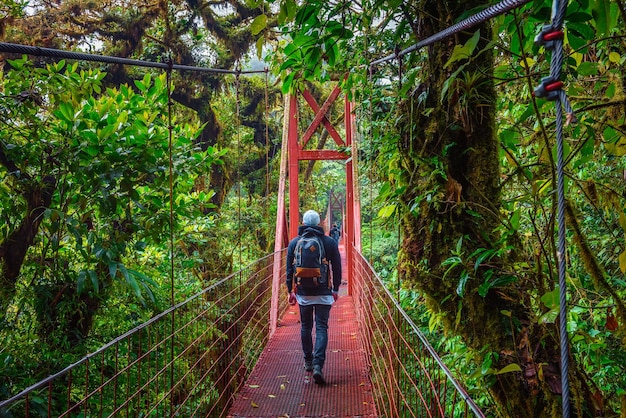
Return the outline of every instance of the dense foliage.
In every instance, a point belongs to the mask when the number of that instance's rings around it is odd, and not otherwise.
[[[491,388],[493,413],[510,417],[523,410],[525,416],[558,416],[561,393],[558,346],[558,294],[557,279],[554,108],[553,103],[533,97],[530,93],[549,72],[550,52],[534,43],[535,34],[550,21],[551,2],[536,1],[477,28],[367,71],[369,62],[403,49],[480,9],[480,2],[369,2],[354,4],[309,1],[293,13],[292,41],[285,48],[285,88],[295,88],[303,79],[332,77],[332,73],[352,69],[346,88],[354,88],[367,134],[361,147],[365,169],[381,183],[379,217],[402,220],[402,244],[399,268],[404,303],[434,334],[446,337],[440,347],[448,349],[455,365],[482,389]],[[626,112],[624,94],[626,53],[623,32],[626,10],[623,1],[570,1],[565,20],[566,57],[562,79],[578,120],[565,128],[569,302],[568,327],[570,334],[573,405],[579,416],[618,415],[624,402],[624,265],[623,141]]]

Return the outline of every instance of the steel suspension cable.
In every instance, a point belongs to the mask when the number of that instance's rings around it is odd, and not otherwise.
[[[171,97],[172,93],[172,79],[171,58],[169,61],[170,64],[166,72],[167,96],[167,101],[168,141],[169,193],[169,241],[170,263],[170,306],[175,306],[175,282],[174,275],[175,271],[174,254],[174,211],[173,206],[174,202],[173,183],[173,137],[172,112],[173,102]],[[174,383],[174,360],[175,354],[173,337],[175,332],[175,311],[172,311],[170,322],[172,339],[170,342],[171,365],[169,379],[172,387]],[[174,402],[170,399],[170,414],[172,413]]]
[[[505,0],[495,5],[491,6],[480,12],[458,23],[453,25],[448,28],[422,40],[415,44],[405,49],[371,62],[369,65],[373,66],[395,59],[399,58],[409,53],[442,40],[447,37],[477,25],[525,4],[532,0]]]
[[[174,64],[172,63],[164,63],[102,55],[85,53],[66,51],[55,49],[0,42],[0,52],[23,54],[61,59],[67,59],[78,60],[116,64],[137,66],[141,67],[158,68],[168,70],[188,71],[223,74],[252,74],[265,72],[267,70],[230,70]]]
[[[238,256],[239,270],[242,266],[242,217],[241,210],[242,212],[241,177],[241,132],[240,109],[240,99],[239,95],[240,91],[240,75],[237,71],[235,79],[235,113],[236,135],[236,141],[237,153],[239,157],[236,162],[237,166],[236,178],[237,196],[237,234]],[[241,275],[239,277],[239,283],[241,284],[242,280]],[[236,68],[240,67],[238,62]]]
[[[571,407],[569,383],[569,340],[567,330],[567,295],[566,266],[566,231],[565,218],[564,163],[563,134],[564,120],[563,107],[567,113],[566,124],[574,119],[574,114],[565,92],[560,88],[564,85],[560,80],[562,66],[564,61],[563,42],[564,36],[562,30],[567,7],[567,1],[553,0],[551,24],[544,26],[535,41],[547,49],[553,51],[550,64],[550,76],[543,78],[541,84],[533,91],[535,96],[555,101],[556,119],[557,173],[557,214],[558,236],[557,251],[559,298],[559,320],[562,399],[562,417],[567,418],[571,417]]]

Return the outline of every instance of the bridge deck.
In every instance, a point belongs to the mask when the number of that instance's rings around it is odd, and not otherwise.
[[[329,325],[329,341],[324,376],[327,383],[323,387],[314,383],[310,372],[305,372],[300,340],[299,314],[297,305],[289,308],[242,390],[237,396],[228,414],[231,418],[275,417],[377,417],[372,394],[365,353],[359,342],[355,308],[351,297],[347,296],[346,285],[340,287],[340,297],[331,310]]]

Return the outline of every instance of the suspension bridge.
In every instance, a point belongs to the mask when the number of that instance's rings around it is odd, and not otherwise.
[[[483,416],[480,410],[448,369],[410,318],[402,309],[369,264],[354,248],[348,252],[342,244],[343,260],[353,259],[354,269],[343,278],[352,282],[352,295],[348,294],[348,282],[341,287],[340,297],[331,311],[329,330],[329,345],[325,370],[327,384],[323,386],[313,384],[310,373],[305,373],[299,339],[298,307],[287,305],[286,297],[272,298],[272,287],[285,276],[284,251],[268,255],[114,340],[70,366],[0,403],[3,416],[50,416],[69,417],[124,416],[255,417],[304,416],[309,417],[440,416]],[[272,333],[268,325],[273,299],[277,302],[278,320]]]
[[[342,150],[307,150],[307,142],[318,128],[326,129],[338,148],[357,154],[353,139],[355,124],[352,103],[345,97],[345,124],[342,136],[325,115],[342,93],[337,86],[321,106],[308,91],[286,99],[276,230],[275,251],[225,278],[110,342],[82,359],[0,403],[0,416],[13,417],[21,416],[96,417],[108,416],[261,417],[439,417],[484,416],[463,386],[448,368],[361,253],[360,207],[355,178],[355,160]],[[327,385],[316,385],[304,368],[299,336],[298,307],[289,305],[283,285],[285,281],[285,246],[297,233],[299,217],[286,214],[299,214],[298,163],[305,160],[333,160],[346,162],[346,200],[340,205],[345,222],[340,249],[345,266],[340,296],[330,313],[328,358],[325,371]],[[83,59],[183,71],[214,70],[145,62],[0,43],[1,51],[75,59]],[[519,6],[528,1],[504,1],[410,48],[372,63],[377,64],[394,59]],[[298,105],[303,100],[315,114],[302,136],[298,127]],[[561,87],[545,82],[536,94],[550,94]],[[284,204],[287,192],[290,196],[288,209]],[[333,221],[327,216],[325,228]]]
[[[354,116],[353,105],[346,95],[342,96],[345,116],[343,129],[336,129],[326,117],[328,109],[343,95],[338,85],[321,106],[307,90],[286,99],[275,235],[275,251],[165,311],[78,361],[6,400],[0,401],[0,417],[96,417],[107,416],[272,417],[479,416],[484,415],[460,383],[448,369],[424,336],[388,290],[361,253],[360,206],[354,171],[354,159],[338,149],[310,149],[307,143],[316,129],[327,129],[337,146],[344,150],[353,148]],[[300,218],[286,213],[299,214],[298,164],[305,160],[333,160],[346,162],[346,193],[331,194],[323,225],[327,233],[336,213],[342,221],[341,251],[344,275],[339,298],[331,311],[327,360],[324,371],[328,384],[314,385],[311,373],[305,371],[300,339],[298,306],[287,305],[286,278],[286,249],[289,239],[297,235]],[[306,103],[314,115],[304,134],[300,134],[298,114],[300,103]],[[288,183],[289,209],[284,206]]]

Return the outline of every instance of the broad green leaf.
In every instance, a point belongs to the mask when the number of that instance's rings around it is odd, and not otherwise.
[[[265,14],[261,14],[253,19],[250,26],[251,31],[254,36],[258,35],[261,32],[267,27],[267,17]]]
[[[278,24],[282,26],[287,22],[288,16],[288,12],[285,3],[281,3],[278,14],[277,19]]]
[[[621,227],[624,231],[626,234],[626,214],[622,211],[620,211],[619,222],[619,223]]]
[[[535,60],[534,59],[530,57],[526,57],[525,59],[520,60],[520,65],[525,68],[528,69],[529,69],[535,64]]]
[[[594,39],[595,35],[594,29],[586,23],[568,23],[567,27],[570,34],[574,34],[580,38],[588,42]]]
[[[69,102],[64,102],[59,104],[58,112],[55,112],[55,115],[61,119],[67,122],[72,122],[74,119],[74,109],[71,103]]]
[[[610,36],[612,29],[616,27],[619,14],[618,9],[617,2],[609,0],[596,0],[592,2],[591,9],[593,16],[598,38]]]
[[[595,62],[583,62],[577,67],[577,71],[579,75],[586,76],[597,75],[598,73],[598,64]]]
[[[86,272],[85,270],[81,270],[78,274],[77,283],[77,294],[79,294],[79,295],[83,292],[86,278]]]
[[[574,12],[576,13],[571,13],[566,16],[567,23],[568,22],[572,23],[577,22],[575,23],[587,22],[593,19],[593,18],[590,14],[583,12]]]
[[[623,274],[626,274],[626,250],[619,254],[619,267]]]
[[[99,147],[94,145],[90,145],[88,146],[83,148],[83,152],[84,150],[90,157],[94,157],[97,156],[100,152]]]
[[[557,286],[554,290],[546,293],[542,296],[541,295],[541,300],[548,309],[558,309],[560,305],[559,304],[559,295],[560,295],[559,291],[559,287]]]
[[[609,55],[609,61],[615,63],[619,64],[621,61],[621,56],[619,53],[615,52],[610,52]]]
[[[117,274],[118,264],[117,262],[110,262],[109,265],[109,273],[111,278],[114,279],[115,279]]]
[[[486,375],[490,373],[491,369],[492,361],[493,361],[490,355],[487,355],[483,361],[482,365],[481,366],[481,371],[482,375]]]
[[[94,288],[95,293],[99,293],[99,281],[96,272],[93,270],[88,270],[88,273],[91,279],[92,284]]]
[[[465,286],[469,278],[469,276],[468,272],[464,270],[461,275],[459,282],[457,286],[456,293],[461,297],[465,296],[464,295],[465,290]]]
[[[316,45],[319,39],[317,37],[305,35],[299,35],[294,38],[293,43],[295,47],[305,48],[309,47],[313,45]]]
[[[444,66],[445,69],[454,62],[469,58],[473,53],[480,38],[480,31],[476,31],[472,37],[463,45],[455,45],[450,57]]]
[[[391,216],[395,213],[396,209],[396,204],[391,204],[393,205],[387,205],[380,209],[378,213],[378,217],[383,218],[387,218]]]
[[[147,86],[140,81],[138,80],[134,80],[134,83],[137,88],[142,92],[144,92],[147,90]]]
[[[136,296],[140,299],[141,299],[141,292],[139,284],[135,277],[129,273],[128,269],[122,264],[119,264],[119,270],[126,281],[130,286]]]
[[[567,42],[571,47],[571,48],[575,50],[579,50],[579,52],[585,52],[587,48],[582,49],[588,42],[584,38],[573,33],[568,33],[567,38]]]
[[[98,131],[98,138],[101,140],[105,140],[109,138],[117,129],[117,124],[108,124],[102,129]]]
[[[554,308],[556,309],[551,309],[551,310],[544,314],[539,318],[539,322],[544,323],[554,323],[559,313],[560,308]]]
[[[286,94],[290,92],[294,78],[296,73],[295,72],[291,72],[291,73],[287,75],[283,81],[282,89],[281,90],[283,94]]]
[[[516,372],[520,372],[522,371],[521,367],[517,364],[516,363],[512,363],[495,372],[494,374],[498,375],[507,373]]]
[[[259,60],[262,59],[263,55],[263,49],[265,42],[265,41],[264,37],[259,37],[259,39],[257,39],[256,44],[255,43],[257,53],[257,57]]]
[[[519,209],[516,209],[511,217],[511,220],[510,220],[512,228],[516,231],[518,230],[520,225],[520,221],[521,213]]]

